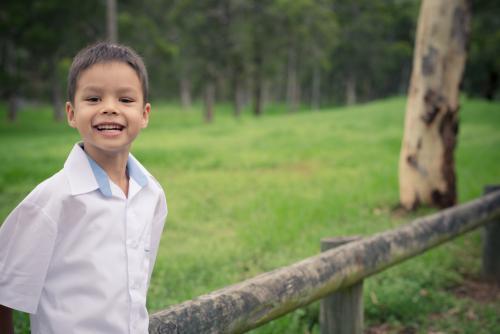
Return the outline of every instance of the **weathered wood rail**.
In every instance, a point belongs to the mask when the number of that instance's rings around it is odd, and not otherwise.
[[[258,276],[168,308],[151,315],[149,330],[151,334],[162,333],[200,334],[205,333],[242,333],[259,326],[339,290],[355,284],[365,278],[490,222],[495,225],[500,224],[500,191],[496,191],[475,200],[414,221],[398,228],[361,239],[322,253],[299,262]]]

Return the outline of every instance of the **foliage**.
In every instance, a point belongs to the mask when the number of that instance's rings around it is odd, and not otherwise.
[[[470,53],[466,69],[465,90],[473,95],[480,96],[491,100],[500,98],[500,20],[497,14],[500,10],[500,5],[498,2],[485,0],[478,0],[473,2],[473,13],[471,37],[469,49]]]
[[[411,60],[419,0],[294,0],[253,1],[232,0],[195,1],[191,0],[151,1],[123,0],[118,5],[119,38],[121,42],[131,45],[143,55],[150,69],[152,96],[176,101],[182,90],[195,98],[201,96],[207,81],[214,81],[218,102],[234,101],[234,107],[239,110],[243,105],[282,102],[293,97],[293,108],[311,103],[316,107],[344,103],[349,95],[360,102],[406,92],[411,69]],[[0,99],[45,100],[63,99],[64,76],[57,69],[68,62],[78,49],[94,41],[105,39],[105,5],[103,1],[25,1],[4,0],[0,9]],[[496,15],[498,5],[495,1],[479,0],[474,2],[471,46],[464,87],[469,94],[498,98],[499,66],[498,40],[500,25]]]

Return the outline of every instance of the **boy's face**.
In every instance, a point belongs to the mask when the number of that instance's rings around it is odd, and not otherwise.
[[[131,144],[142,128],[147,126],[151,107],[149,103],[144,104],[141,82],[137,74],[127,63],[116,62],[100,63],[94,65],[82,72],[78,80],[75,94],[74,103],[66,102],[67,119],[70,126],[78,130],[84,143],[85,150],[94,160],[99,161],[100,157],[108,158],[113,154],[128,154]]]

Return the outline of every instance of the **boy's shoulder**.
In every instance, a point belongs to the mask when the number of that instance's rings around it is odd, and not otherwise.
[[[64,170],[62,169],[56,173],[39,184],[27,195],[23,202],[29,203],[36,206],[40,208],[45,208],[52,204],[58,203],[62,203],[66,197],[70,196],[71,193],[69,183],[67,178],[64,174]]]
[[[43,200],[43,198],[53,197],[59,197],[64,196],[70,194],[70,190],[69,183],[67,178],[64,174],[64,169],[61,169],[56,173],[51,176],[40,183],[34,188],[26,198],[32,201],[39,202]]]

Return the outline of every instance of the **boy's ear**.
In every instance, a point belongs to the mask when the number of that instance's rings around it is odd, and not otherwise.
[[[71,127],[76,128],[75,114],[74,109],[71,103],[72,102],[67,101],[65,105],[65,109],[68,123]]]
[[[143,121],[142,128],[146,128],[148,126],[150,111],[151,111],[151,107],[150,103],[146,103],[143,110]]]

